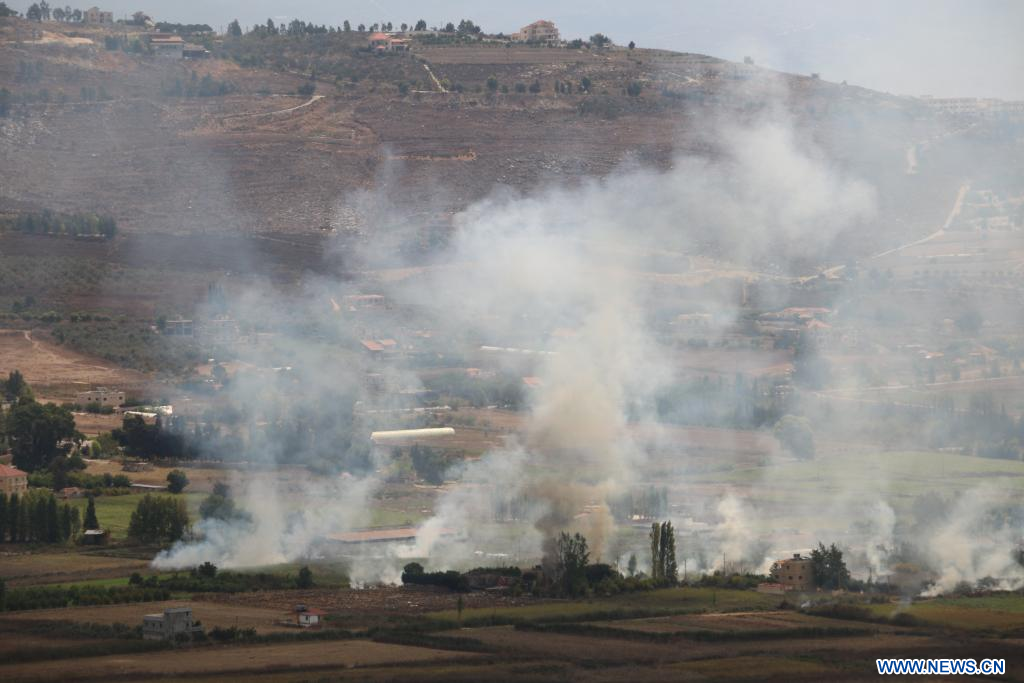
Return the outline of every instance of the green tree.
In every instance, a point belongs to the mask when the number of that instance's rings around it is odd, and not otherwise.
[[[586,76],[583,76],[580,81],[580,90],[586,93],[589,93],[592,86],[592,82],[590,78]]]
[[[587,541],[581,534],[576,533],[571,536],[565,532],[561,532],[556,542],[557,564],[558,579],[565,594],[572,596],[582,595],[587,589],[586,568],[589,561],[589,553]]]
[[[242,30],[240,24],[236,18],[229,23],[227,31],[228,35],[232,37],[242,37]]]
[[[9,372],[8,378],[4,384],[4,394],[8,400],[16,400],[23,397],[31,398],[31,393],[26,382],[22,374],[19,370],[13,370]]]
[[[631,578],[636,575],[638,561],[635,553],[631,553],[628,561],[627,568],[628,573]]]
[[[12,493],[8,502],[7,527],[10,541],[15,542],[19,541],[20,519],[20,509],[19,497],[17,493]]]
[[[9,511],[8,504],[8,499],[6,493],[0,491],[0,543],[6,542],[7,536]]]
[[[84,527],[87,530],[97,530],[101,528],[98,521],[96,513],[94,496],[89,493],[85,516]]]
[[[651,528],[649,535],[651,562],[651,578],[656,582],[660,581],[661,577],[661,568],[660,559],[662,555],[661,550],[661,542],[662,538],[661,533],[660,526],[657,522],[653,522]]]
[[[67,541],[71,539],[74,533],[73,526],[72,509],[70,505],[66,504],[62,506],[61,513],[61,523],[60,536],[62,541]]]
[[[811,552],[812,567],[815,585],[826,590],[844,589],[849,585],[850,574],[844,560],[842,551],[833,543],[827,548],[819,541],[819,546]]]
[[[486,86],[489,91],[493,93],[493,92],[497,91],[499,85],[497,77],[494,75],[492,75],[487,78],[486,82]]]
[[[601,33],[596,33],[590,37],[590,42],[594,47],[598,48],[602,48],[612,43],[612,40],[607,36]]]
[[[425,20],[421,19],[416,22],[414,30],[417,31],[425,31],[427,28],[427,24]]]
[[[168,485],[167,487],[169,492],[175,494],[181,493],[189,483],[189,481],[185,472],[179,469],[175,469],[168,473],[167,478]]]
[[[55,496],[51,492],[46,503],[46,541],[49,543],[56,543],[60,540],[61,530],[60,514],[58,504]]]
[[[18,12],[8,7],[5,2],[0,2],[0,17],[6,17],[17,16]]]
[[[776,424],[773,431],[774,436],[779,442],[781,446],[798,458],[804,460],[809,460],[815,457],[815,448],[813,431],[807,418],[791,415],[787,415],[780,419]]]
[[[130,519],[128,533],[129,537],[144,543],[161,542],[173,542],[181,539],[187,530],[190,522],[184,500],[167,496],[154,496],[147,494],[139,502]]]
[[[297,589],[306,589],[314,587],[313,573],[308,566],[302,566],[299,571],[296,582]]]
[[[55,457],[61,454],[58,443],[75,435],[74,418],[69,410],[51,403],[43,405],[31,400],[21,399],[12,409],[7,418],[7,432],[12,445],[13,457],[13,465],[30,473],[48,467]]]
[[[667,521],[661,524],[661,540],[659,548],[661,560],[661,574],[662,580],[670,585],[675,585],[678,581],[678,577],[675,542],[675,533],[671,521]]]
[[[351,30],[351,26],[350,21],[346,19],[343,23],[343,31],[347,33],[352,31]]]

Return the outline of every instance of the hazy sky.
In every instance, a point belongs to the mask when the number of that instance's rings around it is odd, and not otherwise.
[[[354,24],[384,21],[412,23],[422,17],[430,26],[469,17],[489,32],[510,32],[538,18],[552,19],[566,37],[585,37],[601,31],[623,45],[633,39],[639,46],[701,53],[736,60],[750,54],[758,64],[796,73],[820,72],[825,80],[848,82],[898,94],[1024,98],[1024,0],[634,0],[630,2],[602,0],[487,2],[463,0],[366,0],[358,3],[341,0],[162,0],[96,0],[104,8],[113,10],[120,16],[142,8],[158,20],[207,23],[219,29],[236,16],[246,26],[274,17],[277,22],[298,18],[337,26],[346,18]]]

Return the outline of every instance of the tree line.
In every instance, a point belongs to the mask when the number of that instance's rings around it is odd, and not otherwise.
[[[75,538],[82,526],[78,509],[66,503],[58,504],[57,498],[51,491],[40,489],[31,489],[21,494],[12,493],[10,497],[0,491],[0,542],[64,543]]]
[[[47,209],[40,212],[21,212],[12,220],[8,221],[8,226],[15,231],[28,234],[60,235],[78,237],[100,237],[108,239],[114,238],[118,228],[116,220],[111,216],[87,212],[59,213]]]

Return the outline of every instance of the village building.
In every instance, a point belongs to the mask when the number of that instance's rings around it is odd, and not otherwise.
[[[100,10],[98,7],[94,6],[82,12],[82,22],[86,24],[114,24],[113,12]]]
[[[319,609],[306,607],[308,606],[301,604],[295,606],[294,612],[296,624],[301,628],[320,627],[323,619],[328,613]]]
[[[83,407],[95,406],[102,407],[109,406],[112,408],[120,407],[124,404],[126,399],[124,391],[114,390],[108,389],[103,386],[93,390],[76,393],[76,404]]]
[[[20,494],[26,491],[28,487],[28,474],[16,467],[0,464],[0,491],[9,496],[12,494]]]
[[[404,52],[409,50],[411,41],[409,39],[397,38],[390,34],[381,32],[373,32],[368,38],[368,48],[374,52]]]
[[[163,333],[168,336],[179,337],[194,337],[194,321],[190,319],[182,319],[167,320],[164,324]]]
[[[202,632],[202,626],[194,624],[192,611],[190,607],[166,608],[162,614],[153,614],[145,615],[143,619],[143,638],[151,640],[172,640],[177,638],[181,633],[190,638],[193,634]]]
[[[184,58],[184,50],[185,42],[182,37],[175,35],[164,35],[151,35],[149,41],[154,56],[161,58],[180,59]]]
[[[797,552],[792,558],[780,560],[774,563],[771,569],[770,575],[772,583],[781,585],[785,591],[811,592],[815,590],[813,563],[809,557],[804,557]]]
[[[519,42],[540,43],[556,43],[560,41],[559,31],[553,22],[546,20],[538,20],[522,28],[512,36],[513,41]]]

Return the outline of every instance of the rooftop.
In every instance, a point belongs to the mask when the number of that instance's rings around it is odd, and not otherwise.
[[[0,478],[18,477],[27,476],[27,473],[15,467],[7,465],[0,464]]]

